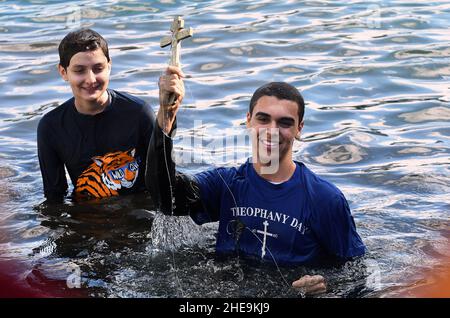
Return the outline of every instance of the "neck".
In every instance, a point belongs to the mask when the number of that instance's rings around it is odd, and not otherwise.
[[[108,106],[109,102],[109,95],[107,91],[105,91],[98,100],[92,101],[81,101],[75,98],[75,106],[78,112],[82,114],[89,115],[95,115],[104,111],[104,109]]]
[[[279,166],[277,170],[273,173],[268,174],[263,172],[265,169],[269,170],[270,164],[262,164],[258,161],[253,164],[256,172],[263,178],[268,181],[273,182],[284,182],[290,179],[294,173],[296,168],[296,165],[292,159],[292,156],[285,155],[284,158],[280,158]]]

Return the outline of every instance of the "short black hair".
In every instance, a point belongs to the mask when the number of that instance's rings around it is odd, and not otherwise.
[[[110,60],[108,46],[108,45],[105,39],[98,33],[91,29],[84,28],[71,32],[66,35],[59,45],[58,52],[59,50],[60,64],[65,70],[69,66],[71,58],[76,54],[80,52],[93,51],[99,48],[101,48],[109,63]]]
[[[273,96],[281,100],[283,99],[295,102],[298,106],[298,111],[299,121],[301,122],[303,118],[305,105],[304,104],[304,100],[297,88],[285,82],[270,82],[258,88],[254,93],[250,101],[249,110],[250,115],[252,115],[253,110],[257,102],[261,97],[266,96]]]

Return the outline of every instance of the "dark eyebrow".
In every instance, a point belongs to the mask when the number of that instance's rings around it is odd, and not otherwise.
[[[295,120],[293,118],[289,117],[281,117],[283,118],[279,119],[279,122],[289,123],[290,124],[294,124],[295,122]]]
[[[255,118],[256,116],[271,117],[269,114],[262,112],[258,112],[255,114]]]
[[[279,119],[278,118],[278,122],[282,122],[290,124],[294,124],[296,120],[291,117],[283,117]],[[257,116],[267,117],[265,118],[269,118],[272,117],[268,114],[263,112],[258,112],[255,114],[255,118]]]
[[[80,64],[76,64],[72,66],[75,68],[84,68],[88,66]],[[103,63],[98,63],[94,64],[94,67],[102,66],[106,65]]]

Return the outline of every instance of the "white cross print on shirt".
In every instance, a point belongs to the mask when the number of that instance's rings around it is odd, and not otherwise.
[[[251,231],[254,233],[263,234],[263,239],[261,253],[261,258],[263,259],[266,253],[265,254],[266,246],[266,240],[267,236],[270,236],[276,238],[278,237],[278,234],[271,233],[267,232],[267,229],[269,224],[267,220],[263,221],[264,229],[263,231],[254,229]]]

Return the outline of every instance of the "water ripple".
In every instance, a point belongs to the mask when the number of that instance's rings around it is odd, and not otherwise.
[[[57,74],[58,42],[70,31],[82,26],[95,28],[108,40],[113,63],[110,87],[140,96],[153,106],[157,106],[157,79],[167,64],[170,50],[159,48],[160,38],[168,34],[171,16],[183,12],[187,25],[195,29],[194,37],[183,42],[181,59],[186,77],[186,96],[178,118],[178,137],[175,141],[175,150],[183,155],[204,154],[212,158],[208,163],[183,163],[183,170],[197,172],[218,163],[231,166],[244,159],[246,145],[224,146],[212,151],[206,145],[243,135],[248,102],[254,90],[267,81],[287,81],[300,89],[306,100],[305,124],[301,142],[294,143],[294,157],[339,186],[351,203],[357,225],[370,252],[363,264],[354,264],[339,270],[326,272],[334,289],[327,297],[354,297],[381,296],[395,286],[405,284],[410,272],[433,263],[441,250],[442,231],[448,224],[450,172],[449,168],[450,118],[450,47],[448,40],[450,5],[446,1],[410,2],[406,1],[386,2],[272,1],[163,1],[141,2],[117,0],[64,2],[20,1],[0,1],[0,149],[0,230],[1,256],[24,258],[31,257],[36,261],[30,271],[65,280],[70,260],[83,267],[84,285],[96,296],[145,297],[169,297],[184,295],[194,297],[252,296],[273,297],[299,297],[281,284],[279,273],[262,268],[254,270],[233,260],[223,263],[213,260],[215,225],[199,229],[183,218],[169,234],[163,218],[156,217],[154,231],[149,232],[154,217],[149,199],[141,197],[122,202],[107,202],[106,211],[97,205],[77,206],[70,202],[56,208],[42,207],[42,187],[36,151],[36,128],[41,117],[71,96],[71,90]],[[375,268],[381,273],[381,286],[366,285],[363,272]],[[187,138],[202,134],[204,144],[200,147],[183,143]],[[302,273],[303,269],[282,272],[291,279]],[[183,291],[174,282],[176,277],[186,286]],[[40,284],[33,273],[29,281]]]

